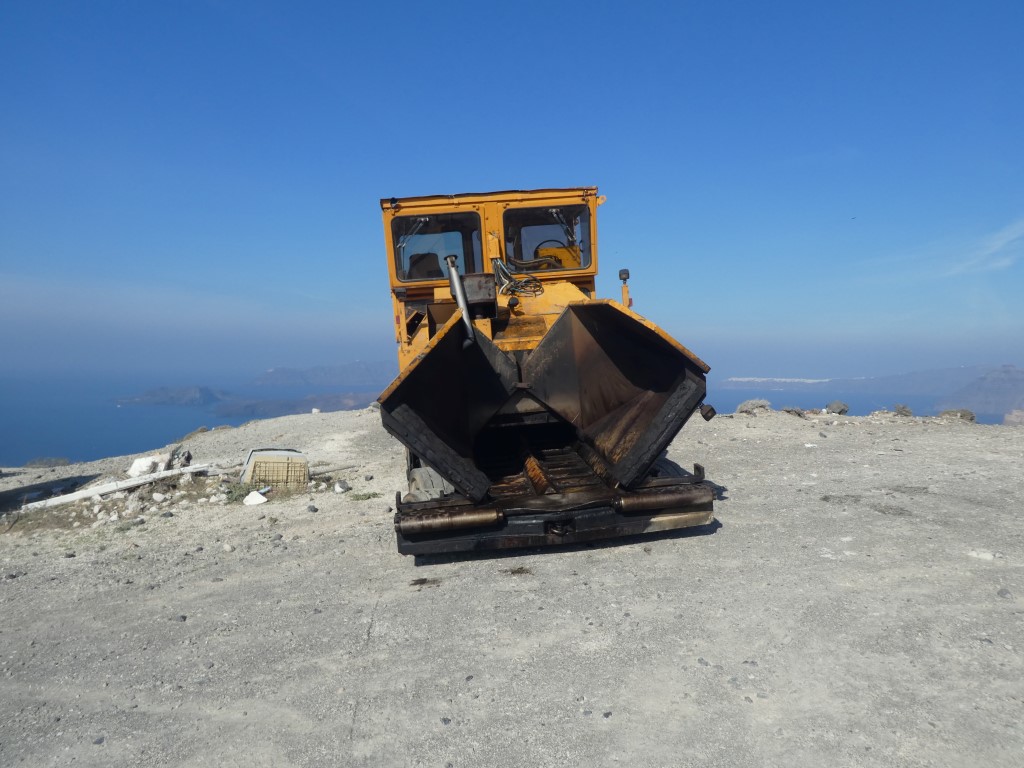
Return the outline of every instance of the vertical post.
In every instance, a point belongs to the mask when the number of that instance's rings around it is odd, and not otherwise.
[[[630,276],[629,269],[621,269],[619,272],[619,278],[622,282],[621,293],[621,302],[626,308],[631,308],[633,304],[632,298],[630,297],[628,283]]]
[[[475,335],[473,325],[469,313],[468,305],[465,294],[464,288],[456,263],[456,257],[453,253],[444,257],[449,267],[449,275],[451,291],[461,312],[467,335],[466,345],[475,343]]]

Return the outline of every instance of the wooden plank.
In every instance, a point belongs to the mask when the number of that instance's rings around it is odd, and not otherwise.
[[[205,464],[166,470],[130,479],[108,483],[83,489],[75,492],[27,504],[21,508],[25,510],[36,509],[57,506],[76,501],[103,495],[144,485],[166,478],[188,474],[204,472],[210,469],[211,465]]]

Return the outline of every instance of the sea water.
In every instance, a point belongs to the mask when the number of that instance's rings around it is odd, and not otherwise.
[[[36,458],[55,457],[77,462],[154,450],[175,442],[200,427],[237,426],[252,419],[250,415],[226,416],[216,413],[217,403],[201,406],[153,404],[118,404],[119,399],[130,398],[159,387],[205,386],[226,391],[243,398],[257,400],[291,400],[326,392],[320,389],[279,387],[272,389],[255,385],[251,380],[208,377],[179,382],[143,377],[61,376],[39,377],[2,376],[0,380],[0,466],[19,466]]]

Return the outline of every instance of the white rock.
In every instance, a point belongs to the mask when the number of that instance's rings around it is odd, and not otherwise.
[[[155,502],[160,503],[166,500],[168,498],[165,494],[157,492],[152,493],[152,500]]]
[[[321,410],[318,408],[312,408],[311,411],[312,414],[317,414],[321,413]]]
[[[161,454],[142,457],[134,460],[128,471],[128,476],[133,478],[159,471],[165,470],[170,462],[170,454]]]
[[[137,477],[154,472],[156,464],[156,456],[140,457],[133,461],[127,473],[129,477]]]
[[[232,552],[236,549],[233,545],[226,543],[222,547],[225,552]]]
[[[257,491],[251,491],[243,500],[244,505],[252,506],[265,503],[268,499]]]

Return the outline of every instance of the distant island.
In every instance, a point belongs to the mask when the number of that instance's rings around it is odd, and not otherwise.
[[[939,409],[966,407],[978,413],[998,413],[1007,414],[1024,409],[1024,371],[1011,365],[1007,365],[987,372],[977,379],[959,388],[946,398],[939,401]]]
[[[371,404],[397,373],[395,363],[355,361],[344,365],[315,367],[307,369],[279,368],[270,369],[253,381],[244,395],[202,385],[179,387],[157,387],[136,395],[117,399],[117,406],[162,406],[211,408],[214,414],[233,420],[267,418],[311,412],[315,409],[325,412],[363,408]]]
[[[176,388],[162,387],[149,390],[133,397],[121,398],[116,401],[118,405],[165,405],[188,406],[204,406],[232,399],[231,395],[222,391],[217,391],[204,386],[192,386]]]

